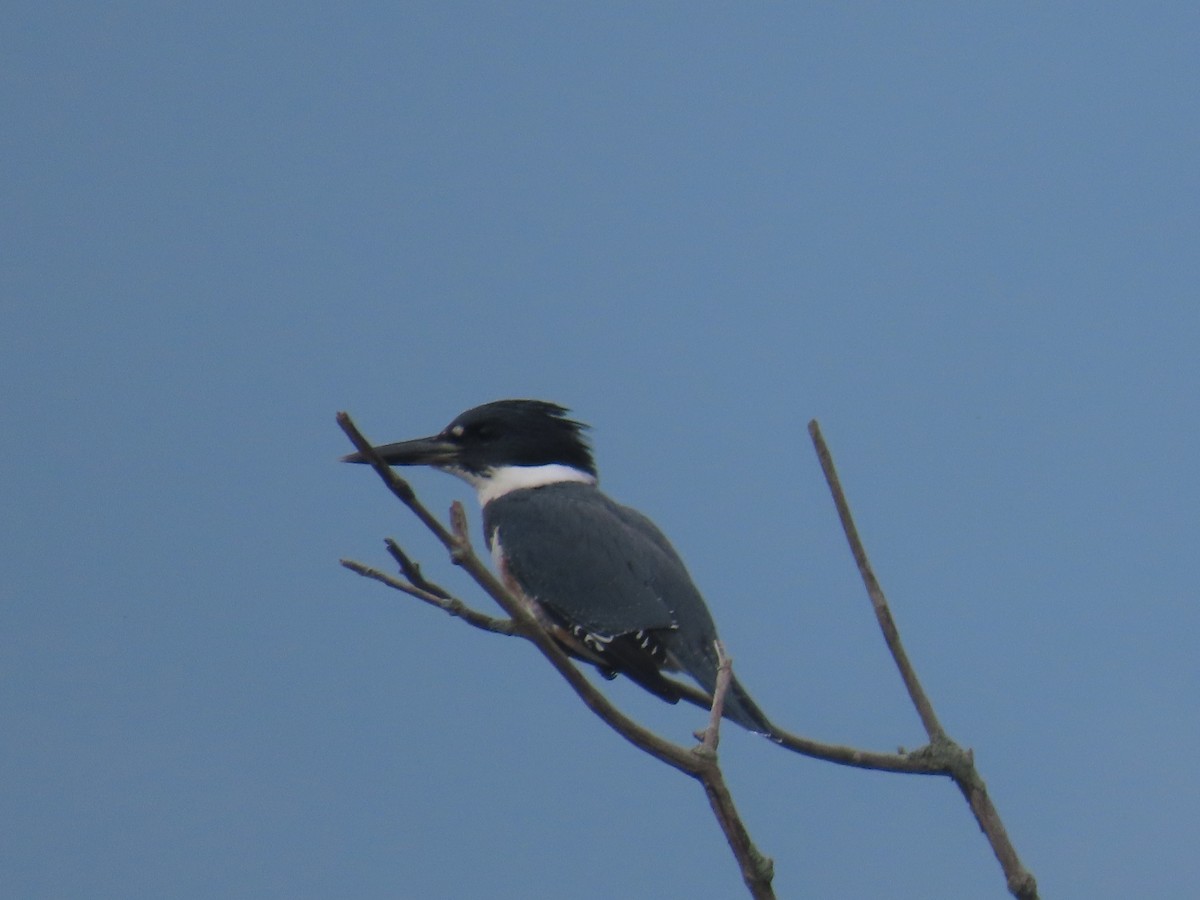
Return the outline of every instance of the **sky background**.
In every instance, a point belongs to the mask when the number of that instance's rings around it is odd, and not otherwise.
[[[338,567],[339,556],[386,566],[382,538],[394,535],[438,578],[484,609],[489,605],[368,471],[335,463],[349,448],[333,418],[343,408],[379,443],[436,432],[464,408],[504,396],[554,399],[591,424],[604,488],[656,518],[691,566],[745,683],[775,721],[814,738],[887,751],[924,738],[877,631],[804,429],[819,418],[910,653],[950,734],[971,748],[1014,842],[1048,898],[1195,897],[1200,887],[1196,802],[1200,794],[1200,607],[1197,603],[1200,287],[1200,14],[1194,4],[337,4],[8,3],[0,15],[0,816],[0,893],[10,898],[741,897],[738,873],[699,788],[609,733],[526,644],[483,634]],[[861,772],[803,759],[730,727],[721,746],[725,771],[751,834],[776,864],[779,897],[1005,898],[1002,874],[955,787],[944,780]],[[604,689],[639,720],[682,742],[704,719],[616,681]],[[436,511],[471,493],[448,476],[418,471],[413,483]]]

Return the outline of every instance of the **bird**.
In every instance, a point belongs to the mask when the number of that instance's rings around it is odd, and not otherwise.
[[[598,486],[598,473],[584,423],[569,418],[570,409],[555,403],[531,399],[506,399],[483,404],[461,413],[436,435],[374,447],[389,466],[427,466],[461,478],[477,492],[487,547],[503,582],[533,617],[569,655],[595,666],[607,679],[622,675],[671,704],[682,697],[678,684],[665,677],[663,672],[686,672],[710,695],[715,691],[719,663],[714,620],[682,560],[663,532],[645,515],[608,497]],[[734,676],[724,701],[724,717],[753,732],[774,737],[777,730]],[[366,463],[361,452],[342,457],[345,463]]]

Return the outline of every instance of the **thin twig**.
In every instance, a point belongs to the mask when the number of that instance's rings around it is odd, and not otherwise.
[[[386,537],[385,545],[389,553],[400,567],[401,574],[416,586],[438,596],[449,599],[450,595],[448,591],[424,577],[418,564],[408,556],[395,540]]]
[[[363,576],[379,582],[423,601],[463,620],[474,627],[490,632],[509,636],[521,634],[512,620],[492,617],[473,609],[457,598],[447,594],[435,593],[426,588],[401,580],[354,560],[343,559],[339,562],[346,568]]]
[[[923,753],[925,748],[899,753],[889,753],[821,742],[777,728],[772,735],[773,740],[785,748],[804,756],[849,767],[902,774],[927,775],[948,775],[948,768],[940,760]]]
[[[886,643],[895,661],[908,692],[931,742],[944,737],[944,731],[905,651],[885,597],[871,566],[864,547],[860,539],[829,451],[816,420],[812,420],[808,427],[820,464],[833,497],[844,530]]]
[[[869,596],[885,640],[930,740],[922,755],[939,763],[960,789],[993,850],[1005,875],[1009,891],[1020,900],[1038,900],[1036,879],[1022,864],[987,791],[986,786],[975,767],[972,752],[964,750],[945,733],[905,651],[885,596],[872,568],[854,522],[831,456],[816,420],[811,420],[808,428],[852,553]]]
[[[732,660],[726,653],[722,642],[718,639],[713,642],[718,661],[717,674],[711,705],[710,717],[708,725],[702,734],[702,747],[715,757],[719,741],[719,730],[724,708],[726,695],[732,679]]]

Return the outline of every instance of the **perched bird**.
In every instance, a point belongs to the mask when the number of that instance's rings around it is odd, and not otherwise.
[[[621,673],[668,702],[677,703],[681,693],[661,672],[683,670],[711,694],[717,679],[716,629],[707,607],[678,554],[657,526],[641,513],[613,501],[597,488],[597,470],[581,424],[567,417],[567,408],[540,400],[500,400],[464,411],[437,435],[376,447],[377,452],[389,465],[434,467],[463,479],[475,489],[482,508],[485,539],[504,583],[568,653],[595,665],[609,679]],[[725,698],[724,716],[752,731],[772,735],[775,729],[735,678]],[[344,456],[345,462],[366,462],[359,453]]]

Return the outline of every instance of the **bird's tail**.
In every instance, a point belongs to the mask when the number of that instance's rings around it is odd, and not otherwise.
[[[774,739],[777,733],[776,729],[734,675],[725,696],[723,712],[724,717],[753,732],[765,735]],[[692,648],[691,660],[681,660],[690,673],[711,696],[715,690],[719,666],[719,661],[715,647],[707,644]]]
[[[723,712],[725,717],[751,731],[774,738],[777,730],[734,676],[726,693]]]
[[[690,641],[679,641],[669,647],[673,662],[693,677],[711,697],[715,690],[720,661],[714,644],[703,640]],[[778,740],[778,731],[734,675],[724,698],[723,716],[750,731]]]

